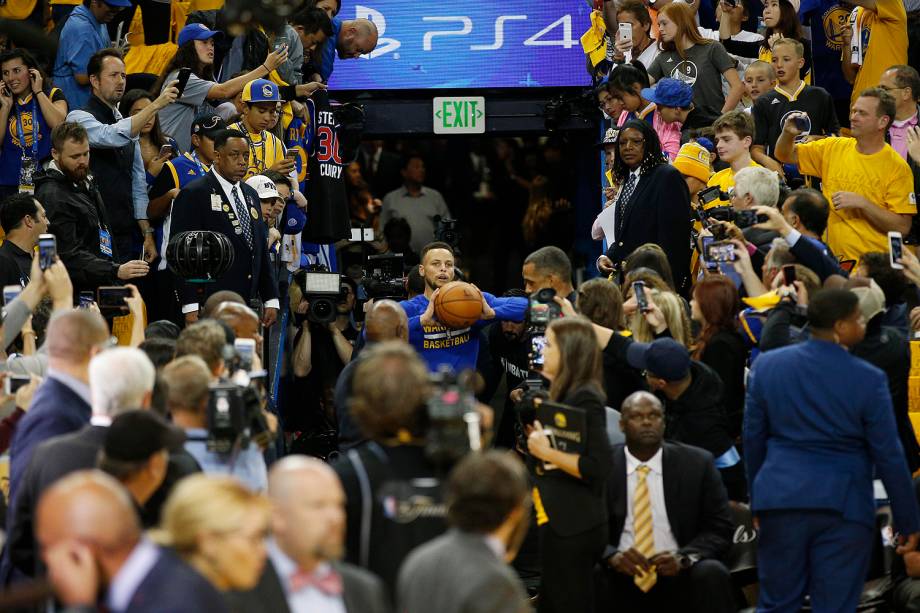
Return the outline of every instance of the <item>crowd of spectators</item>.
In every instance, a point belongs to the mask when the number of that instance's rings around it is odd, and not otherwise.
[[[609,0],[596,2],[592,29],[604,52],[586,54],[604,167],[600,215],[581,233],[570,139],[501,137],[468,142],[355,140],[327,83],[337,63],[371,54],[381,25],[366,18],[345,19],[341,0],[300,0],[280,16],[249,14],[244,24],[221,2],[166,3],[148,0],[37,1],[30,17],[58,43],[55,55],[14,35],[0,38],[0,281],[3,292],[0,447],[9,473],[3,495],[0,609],[87,611],[522,612],[801,610],[850,611],[870,606],[920,610],[920,456],[914,421],[920,422],[920,241],[916,197],[920,187],[919,5],[912,0]],[[234,253],[217,279],[202,280],[179,271],[177,237],[220,233]],[[464,281],[478,316],[461,325],[439,320],[455,281]],[[596,261],[581,265],[573,245],[593,242]],[[393,279],[372,270],[394,261]]]

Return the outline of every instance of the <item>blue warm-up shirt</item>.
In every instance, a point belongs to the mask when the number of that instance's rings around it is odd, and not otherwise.
[[[410,343],[426,362],[430,371],[435,372],[441,365],[449,365],[456,373],[476,368],[479,345],[479,330],[493,321],[510,321],[519,322],[524,320],[528,302],[526,298],[515,297],[509,298],[499,298],[484,292],[486,301],[495,312],[495,320],[481,320],[472,326],[461,329],[452,329],[442,325],[422,326],[420,317],[428,307],[429,301],[423,294],[399,303],[409,317],[409,329]]]

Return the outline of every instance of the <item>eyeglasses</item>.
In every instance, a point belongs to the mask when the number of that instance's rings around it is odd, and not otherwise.
[[[907,87],[890,87],[883,85],[879,85],[878,88],[886,92],[891,92],[891,91],[907,89]]]
[[[641,147],[645,142],[645,138],[640,139],[620,139],[617,144],[621,148],[625,148],[629,146]]]

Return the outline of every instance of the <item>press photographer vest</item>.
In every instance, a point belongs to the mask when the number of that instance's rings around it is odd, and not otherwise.
[[[136,143],[132,142],[122,147],[113,148],[92,147],[90,158],[90,167],[95,184],[98,188],[105,206],[107,224],[114,237],[130,235],[136,229],[133,200],[132,175]],[[83,110],[90,114],[101,123],[109,125],[117,122],[114,110],[95,96],[91,96]]]

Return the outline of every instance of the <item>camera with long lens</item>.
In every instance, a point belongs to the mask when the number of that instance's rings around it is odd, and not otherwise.
[[[207,450],[225,455],[236,449],[246,449],[252,441],[261,446],[267,446],[273,438],[262,410],[263,398],[258,387],[260,380],[264,386],[265,371],[251,371],[251,356],[244,356],[232,345],[226,345],[222,352],[226,372],[231,373],[229,379],[223,379],[209,388],[209,396],[206,416],[208,433],[207,442]]]
[[[404,257],[400,254],[368,255],[362,284],[368,299],[390,299],[398,301],[403,300],[407,297],[404,272]]]
[[[312,322],[324,324],[330,323],[336,320],[338,314],[337,305],[343,303],[347,298],[342,286],[342,276],[338,273],[329,272],[323,265],[315,265],[297,271],[294,277],[302,291],[303,299],[309,302],[307,317]]]
[[[704,211],[703,214],[708,220],[729,222],[741,229],[747,228],[759,223],[763,223],[768,221],[768,217],[753,210],[737,210],[732,207],[715,207]]]
[[[480,428],[480,416],[476,408],[474,381],[475,374],[471,371],[464,372],[457,375],[449,366],[444,366],[431,376],[433,391],[427,405],[428,430],[425,443],[425,455],[434,463],[441,466],[453,464],[471,451],[479,451],[482,447]]]

